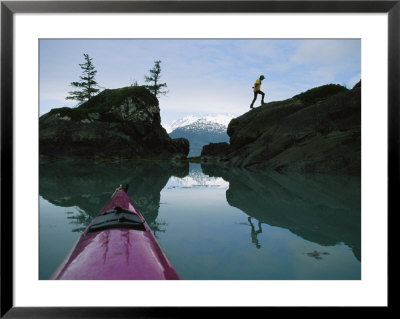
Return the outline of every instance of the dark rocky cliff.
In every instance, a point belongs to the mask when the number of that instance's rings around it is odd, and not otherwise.
[[[332,84],[312,89],[287,100],[276,102],[272,102],[256,108],[231,121],[228,127],[227,132],[230,137],[230,144],[223,147],[223,151],[220,155],[216,155],[212,145],[203,148],[202,157],[216,157],[229,166],[262,169],[269,169],[279,171],[294,171],[306,173],[326,173],[350,175],[361,175],[361,80],[353,89],[349,90],[342,86]]]
[[[157,98],[144,87],[126,87],[121,89],[105,90],[87,102],[76,108],[63,108],[53,109],[39,118],[39,148],[40,154],[56,156],[102,157],[136,158],[153,157],[165,158],[180,157],[186,157],[189,151],[189,142],[185,139],[171,139],[161,124],[160,111]]]

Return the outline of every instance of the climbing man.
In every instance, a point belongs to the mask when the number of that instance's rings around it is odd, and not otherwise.
[[[251,110],[253,107],[253,105],[257,98],[257,95],[260,94],[262,95],[262,99],[261,103],[264,104],[264,98],[265,94],[260,89],[262,80],[265,78],[264,75],[261,75],[256,81],[253,87],[254,94],[254,98],[250,106]]]

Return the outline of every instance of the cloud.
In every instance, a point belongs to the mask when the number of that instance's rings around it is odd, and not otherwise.
[[[285,99],[315,86],[335,82],[341,84],[353,83],[361,72],[360,56],[361,49],[359,40],[302,40],[256,39],[252,40],[228,39],[183,40],[178,39],[149,40],[40,40],[40,88],[41,108],[45,100],[51,100],[54,108],[66,105],[65,97],[71,89],[70,82],[78,80],[81,73],[79,63],[83,63],[83,53],[89,53],[98,72],[96,78],[100,86],[107,88],[116,88],[130,85],[134,81],[144,85],[144,77],[153,66],[155,60],[161,59],[161,81],[168,84],[169,95],[160,97],[160,104],[163,113],[179,114],[227,112],[240,114],[246,111],[252,99],[252,85],[261,73],[267,76],[262,88],[267,94],[266,101]]]
[[[359,54],[361,49],[361,45],[360,40],[307,40],[299,42],[299,45],[294,55],[292,56],[291,61],[297,63],[306,63],[311,62],[316,63],[331,64],[341,60],[348,57],[353,54]]]
[[[288,58],[287,60],[275,65],[278,70],[285,70],[313,65],[320,65],[324,66],[328,65],[332,66],[349,65],[349,64],[353,65],[356,63],[360,64],[361,54],[361,40],[342,40],[316,39],[314,40],[299,40],[293,41],[294,45],[286,55]]]
[[[351,78],[346,82],[345,83],[348,88],[353,88],[361,79],[361,75],[362,74],[358,73],[356,75]]]

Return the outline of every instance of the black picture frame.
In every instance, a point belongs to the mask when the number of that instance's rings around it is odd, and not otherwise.
[[[397,190],[399,186],[399,134],[400,60],[400,1],[278,1],[274,1],[1,1],[1,317],[12,318],[123,318],[142,317],[166,318],[189,317],[193,315],[228,315],[227,308],[220,307],[211,309],[206,307],[197,309],[181,307],[153,308],[107,307],[103,308],[95,307],[80,308],[76,307],[35,307],[31,308],[14,307],[13,300],[13,155],[13,17],[15,13],[121,13],[125,12],[192,13],[218,13],[227,12],[250,13],[262,12],[275,13],[388,13],[388,166],[388,213],[396,208]],[[232,309],[234,314],[248,314],[248,309]],[[265,307],[252,309],[265,312]],[[276,310],[275,307],[266,311]]]

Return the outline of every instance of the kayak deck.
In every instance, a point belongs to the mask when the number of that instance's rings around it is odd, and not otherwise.
[[[82,234],[70,253],[50,278],[60,280],[66,279],[79,280],[88,280],[92,279],[103,280],[148,280],[181,279],[159,245],[143,217],[129,198],[124,189],[119,187],[110,200],[88,226]]]

